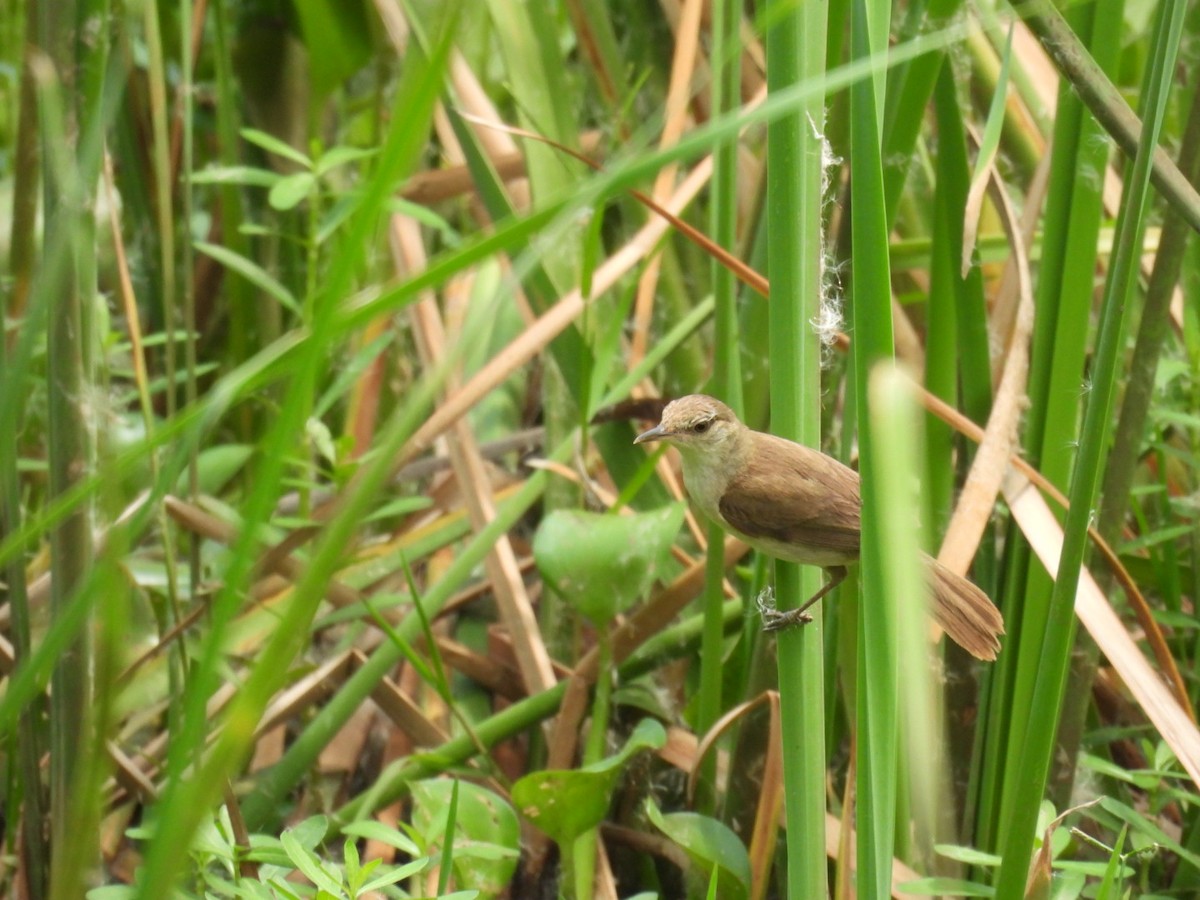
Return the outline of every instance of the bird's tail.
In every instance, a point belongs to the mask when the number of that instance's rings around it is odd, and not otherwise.
[[[982,589],[946,568],[931,557],[925,557],[933,595],[933,613],[937,622],[954,641],[978,659],[989,661],[994,660],[1000,648],[999,636],[1005,633],[1003,619],[999,611]]]

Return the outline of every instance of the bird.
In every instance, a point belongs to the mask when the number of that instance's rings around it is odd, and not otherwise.
[[[658,425],[637,435],[634,444],[662,441],[679,449],[684,483],[693,504],[708,518],[758,551],[784,561],[822,567],[830,580],[798,609],[778,613],[766,622],[769,629],[812,620],[806,611],[845,579],[848,566],[859,561],[861,544],[861,499],[859,474],[827,454],[777,436],[749,429],[721,400],[695,393],[666,404]],[[921,553],[933,600],[932,612],[939,625],[957,643],[979,660],[995,660],[1005,628],[1000,612],[981,588]]]

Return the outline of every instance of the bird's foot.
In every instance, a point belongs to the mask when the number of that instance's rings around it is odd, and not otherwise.
[[[767,632],[774,632],[797,625],[807,624],[813,621],[813,617],[805,611],[796,609],[782,611],[777,609],[772,588],[768,587],[759,594],[756,600],[756,605],[763,622],[763,629]]]

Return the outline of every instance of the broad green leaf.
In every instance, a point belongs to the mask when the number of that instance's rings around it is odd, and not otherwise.
[[[560,847],[569,847],[573,840],[602,821],[608,809],[610,794],[619,772],[615,769],[601,772],[578,770],[548,770],[527,774],[514,783],[511,793],[514,803],[521,814],[558,843]]]
[[[630,756],[644,749],[657,749],[665,744],[666,734],[661,724],[651,718],[641,721],[619,752],[579,770],[549,770],[531,773],[518,780],[512,787],[513,802],[521,813],[562,846],[566,846],[580,835],[599,824],[607,811],[612,790]]]
[[[710,817],[689,812],[663,814],[651,800],[645,805],[650,819],[658,828],[685,851],[693,863],[710,878],[714,867],[720,870],[721,897],[731,900],[749,896],[751,876],[749,856],[745,846],[733,831],[723,823]]]
[[[510,804],[492,791],[470,782],[459,780],[458,785],[458,804],[454,844],[453,867],[458,884],[479,890],[488,896],[498,894],[511,880],[518,860],[515,853],[476,854],[465,851],[477,847],[496,847],[518,851],[520,844],[520,829],[518,817]],[[412,822],[429,844],[440,843],[444,837],[454,779],[438,778],[414,782],[411,787],[413,802]]]
[[[602,772],[620,767],[633,755],[644,750],[658,750],[666,744],[666,731],[660,722],[651,718],[646,718],[639,721],[621,749],[615,754],[597,762],[584,767],[583,771],[594,772]]]
[[[569,602],[573,604],[598,627],[603,627],[616,615],[643,597],[663,569],[683,519],[684,509],[680,503],[656,511],[625,516],[600,514],[579,510],[556,510],[544,518],[534,538],[533,553],[542,576]]]

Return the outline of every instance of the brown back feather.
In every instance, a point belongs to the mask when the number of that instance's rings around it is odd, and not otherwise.
[[[732,526],[751,538],[765,538],[842,553],[851,561],[858,556],[860,543],[860,499],[858,474],[826,454],[774,436],[755,432],[751,446],[752,459],[730,483],[720,503],[720,512]]]

